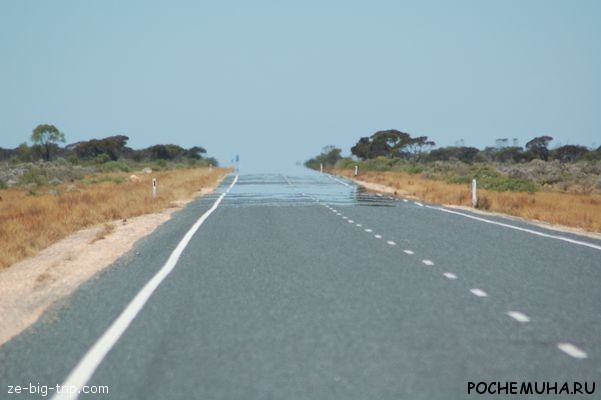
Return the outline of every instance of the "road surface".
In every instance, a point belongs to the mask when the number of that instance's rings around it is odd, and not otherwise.
[[[366,193],[347,180],[301,170],[294,175],[230,175],[215,194],[195,201],[145,239],[115,265],[81,287],[74,295],[45,314],[38,323],[0,348],[0,399],[41,398],[40,390],[48,385],[48,397],[67,398],[55,390],[56,384],[108,388],[109,394],[83,395],[78,398],[125,399],[439,399],[490,398],[468,390],[468,382],[536,382],[565,383],[597,383],[594,396],[532,395],[527,398],[599,398],[601,369],[601,243],[591,238],[553,231],[515,221],[463,212],[453,213],[434,205]],[[39,393],[9,394],[9,388],[18,385],[29,389],[33,383]]]

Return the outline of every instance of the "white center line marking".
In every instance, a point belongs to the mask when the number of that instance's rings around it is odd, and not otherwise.
[[[358,223],[355,225],[358,227],[362,227],[362,224]]]
[[[372,229],[367,228],[366,230],[365,228],[365,232],[371,233],[372,231],[373,233]]]
[[[587,353],[570,343],[564,343],[559,343],[557,346],[560,350],[569,355],[572,357],[579,359],[583,359],[587,358]]]
[[[526,315],[520,312],[516,311],[510,311],[506,313],[508,316],[521,323],[525,323],[530,322],[530,318]]]
[[[354,221],[349,219],[347,222],[352,224],[353,222],[354,224]]]
[[[77,399],[78,393],[87,383],[103,360],[124,333],[158,287],[175,267],[181,255],[194,235],[211,214],[215,211],[225,196],[231,190],[238,180],[237,174],[226,192],[220,195],[209,210],[202,215],[186,233],[170,255],[168,259],[158,272],[152,277],[128,304],[118,317],[87,352],[71,372],[62,385],[77,388],[74,396],[67,391],[58,392],[51,398],[56,400],[67,399]]]
[[[444,276],[449,279],[453,280],[457,279],[457,276],[455,274],[448,272],[446,272],[442,274],[444,275]]]
[[[397,244],[393,241],[389,240],[388,242],[387,240],[387,244],[391,245],[392,246],[396,245]]]
[[[409,255],[413,255],[415,253],[411,250],[403,250],[404,252],[405,253]]]
[[[435,265],[434,264],[431,260],[425,259],[421,261],[423,262],[422,263],[429,266]]]
[[[345,216],[342,216],[342,218],[346,220],[347,219],[349,218]]]
[[[374,237],[378,239],[381,239],[383,237],[381,235],[377,234],[375,234]]]
[[[476,296],[481,297],[488,297],[488,294],[484,291],[480,289],[476,288],[472,289],[470,289],[470,292]]]

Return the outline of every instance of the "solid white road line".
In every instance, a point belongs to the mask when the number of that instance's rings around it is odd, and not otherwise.
[[[352,187],[351,185],[329,174],[326,174],[327,176],[341,184],[347,187]]]
[[[404,252],[405,253],[409,255],[413,255],[415,253],[411,250],[403,250]]]
[[[488,294],[484,291],[480,289],[476,288],[472,289],[470,289],[470,292],[476,296],[481,297],[488,297]]]
[[[422,263],[429,266],[435,265],[434,264],[431,260],[425,259],[421,261],[423,262]]]
[[[83,357],[62,384],[64,386],[76,387],[79,392],[86,384],[100,364],[142,309],[153,293],[174,268],[183,252],[195,233],[206,220],[217,208],[223,199],[236,183],[238,179],[237,174],[233,181],[226,191],[219,196],[210,209],[205,212],[194,224],[184,236],[173,251],[164,265],[145,285],[130,302],[118,317]],[[71,395],[67,393],[56,393],[51,399],[57,400],[68,399],[77,399],[78,393]]]
[[[448,213],[462,216],[468,218],[487,223],[497,225],[516,230],[524,232],[543,237],[555,239],[560,240],[574,244],[592,248],[597,250],[601,250],[601,246],[590,243],[577,240],[562,236],[549,234],[537,231],[508,224],[479,217],[472,215],[450,210],[441,207],[425,206],[428,208]]]
[[[424,206],[422,203],[416,201],[413,203],[419,206],[422,207]]]
[[[525,323],[530,322],[530,318],[526,315],[520,312],[516,311],[510,311],[506,313],[508,316],[521,323]]]
[[[457,276],[454,274],[449,272],[446,272],[442,274],[447,278],[451,280],[453,280],[457,279]]]
[[[570,343],[559,343],[557,346],[560,350],[569,355],[572,357],[579,359],[583,359],[587,358],[587,353]]]

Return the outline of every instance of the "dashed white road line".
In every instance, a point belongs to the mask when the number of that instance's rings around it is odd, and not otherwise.
[[[404,252],[405,253],[409,255],[411,255],[416,254],[411,250],[405,249],[407,250],[403,250]]]
[[[382,235],[376,234],[373,236],[378,239],[381,239],[382,237]]]
[[[237,174],[226,191],[219,196],[210,209],[205,212],[192,226],[186,233],[177,245],[165,263],[159,270],[144,286],[135,296],[110,326],[86,353],[61,385],[78,388],[78,392],[73,395],[68,391],[58,392],[51,398],[55,400],[66,399],[76,399],[79,392],[87,383],[107,355],[143,308],[154,292],[175,267],[181,255],[194,235],[211,214],[215,211],[223,199],[230,191],[239,179]]]
[[[457,279],[457,275],[453,274],[455,273],[446,272],[442,274],[447,278],[451,280],[453,280]]]
[[[560,350],[572,357],[574,358],[581,359],[585,359],[588,357],[586,352],[585,352],[573,344],[564,342],[565,343],[559,343],[557,346]]]
[[[364,231],[369,233],[373,232],[373,230],[368,228],[366,229],[364,229]]]
[[[347,221],[347,222],[352,224],[353,222],[354,224],[354,221],[350,219],[348,220]]]
[[[362,224],[358,223],[355,225],[358,227],[362,227]]]
[[[507,314],[508,316],[521,323],[526,323],[530,322],[531,319],[526,315],[518,311],[511,311],[507,312]]]
[[[402,198],[403,202],[407,203],[409,201],[407,199],[403,199]]]
[[[470,292],[476,296],[479,297],[488,297],[488,294],[484,291],[480,289],[476,288],[472,288],[474,289],[470,289]]]
[[[431,260],[425,259],[421,261],[423,262],[422,263],[428,266],[433,266],[434,264]]]
[[[396,242],[390,240],[386,242],[388,243],[387,244],[391,245],[392,246],[396,245]]]
[[[344,216],[341,217],[346,220],[348,219],[348,217]]]

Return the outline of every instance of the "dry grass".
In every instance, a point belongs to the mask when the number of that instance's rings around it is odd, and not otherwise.
[[[201,189],[214,185],[220,177],[227,173],[228,169],[214,169],[211,173],[206,168],[167,170],[140,177],[142,182],[130,182],[128,178],[130,174],[110,174],[113,179],[93,184],[82,182],[62,185],[57,187],[36,189],[37,193],[22,189],[11,189],[0,191],[0,268],[6,267],[18,261],[35,254],[42,249],[78,230],[93,225],[161,211],[175,201],[190,198]],[[158,183],[158,196],[154,200],[151,195],[151,178],[156,176]],[[100,240],[115,227],[107,223],[96,239]],[[107,175],[91,176],[91,180],[102,181]]]
[[[592,232],[601,232],[601,195],[584,195],[555,192],[537,192],[533,193],[519,192],[499,192],[483,190],[479,190],[479,196],[480,208],[487,210],[550,223],[579,228]],[[367,171],[358,176],[360,180],[389,186],[397,190],[399,195],[409,195],[426,201],[435,203],[471,206],[471,197],[469,185],[450,184],[442,181],[425,179],[419,176],[401,172],[383,172]],[[333,173],[353,178],[353,170],[335,169]]]

